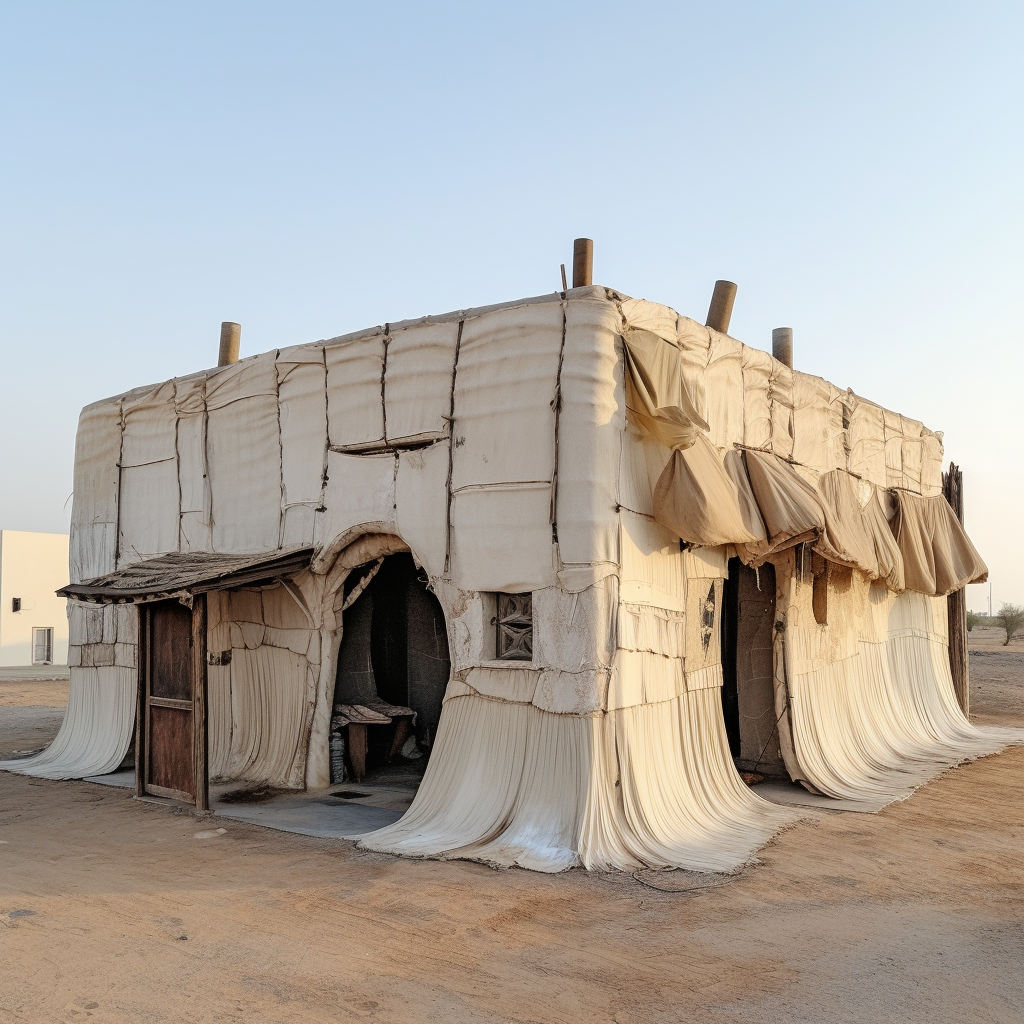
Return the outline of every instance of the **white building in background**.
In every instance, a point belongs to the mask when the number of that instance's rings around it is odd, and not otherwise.
[[[67,665],[68,645],[67,601],[54,592],[69,583],[69,535],[63,534],[1,530],[0,535],[0,666],[27,666],[35,664]]]

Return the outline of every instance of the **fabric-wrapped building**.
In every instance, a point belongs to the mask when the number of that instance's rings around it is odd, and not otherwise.
[[[997,750],[1016,736],[970,725],[954,695],[948,655],[946,596],[987,572],[941,492],[942,439],[923,426],[658,305],[594,285],[278,350],[99,402],[83,410],[77,440],[71,551],[71,700],[61,732],[47,752],[5,767],[56,779],[113,772],[136,741],[140,790],[202,801],[210,778],[310,790],[329,786],[332,727],[362,738],[381,717],[393,725],[389,741],[430,755],[414,804],[398,822],[361,839],[367,848],[423,856],[465,857],[550,871],[570,867],[735,869],[791,817],[744,785],[736,766],[786,773],[814,792],[850,800],[900,796],[956,762]]]

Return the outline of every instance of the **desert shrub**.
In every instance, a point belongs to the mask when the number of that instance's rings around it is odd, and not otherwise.
[[[1015,634],[1024,624],[1024,607],[1015,604],[1003,603],[998,616],[998,620],[1005,632],[1006,638],[1003,645],[1007,646]]]

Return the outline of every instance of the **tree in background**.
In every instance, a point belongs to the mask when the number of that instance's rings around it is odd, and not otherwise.
[[[1005,630],[1006,638],[1003,645],[1007,647],[1017,630],[1024,626],[1024,606],[1002,603],[997,619]]]
[[[975,625],[977,625],[981,618],[979,614],[972,611],[967,611],[966,616],[966,627],[968,632],[972,631]]]

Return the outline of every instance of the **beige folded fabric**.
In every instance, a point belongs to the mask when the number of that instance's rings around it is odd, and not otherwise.
[[[732,478],[725,468],[721,456],[704,434],[698,434],[692,446],[685,450],[675,450],[659,479],[653,497],[654,519],[694,546],[712,547],[729,544],[755,545],[764,543],[766,536],[764,525],[749,492],[749,485],[743,472],[742,482]],[[745,493],[741,497],[741,485]]]
[[[844,559],[845,563],[861,569],[873,579],[878,578],[879,568],[875,546],[849,474],[841,471],[832,471],[821,475],[818,481],[818,491],[827,513],[827,533],[830,544],[839,552],[848,557]]]
[[[670,449],[686,449],[692,445],[701,431],[710,429],[688,390],[681,370],[679,349],[648,331],[634,330],[628,333],[624,345],[626,372],[627,411],[635,421]]]
[[[768,536],[764,522],[750,483],[743,452],[737,448],[725,453],[723,463],[726,472],[736,489],[740,511],[743,521],[757,538],[756,544],[762,548],[767,549],[768,543]]]
[[[874,494],[863,510],[866,527],[873,541],[878,567],[878,578],[884,579],[889,589],[898,594],[906,590],[904,563],[900,549],[893,535],[892,530],[879,501],[878,489],[874,487]]]
[[[988,570],[944,496],[922,497],[897,488],[894,492],[898,509],[891,525],[903,559],[907,589],[931,596],[945,596],[971,583],[982,583],[988,579]]]
[[[878,500],[877,489],[871,484],[871,495],[863,508],[857,496],[853,478],[847,473],[838,470],[822,474],[817,485],[827,513],[827,547],[819,545],[815,547],[824,557],[829,558],[828,547],[838,556],[831,559],[862,570],[872,579],[883,579],[892,591],[899,593],[905,589],[902,557]]]
[[[752,491],[765,524],[769,546],[760,559],[770,554],[804,542],[818,542],[826,532],[826,513],[820,497],[812,485],[798,475],[790,464],[770,453],[748,450],[743,453]]]

